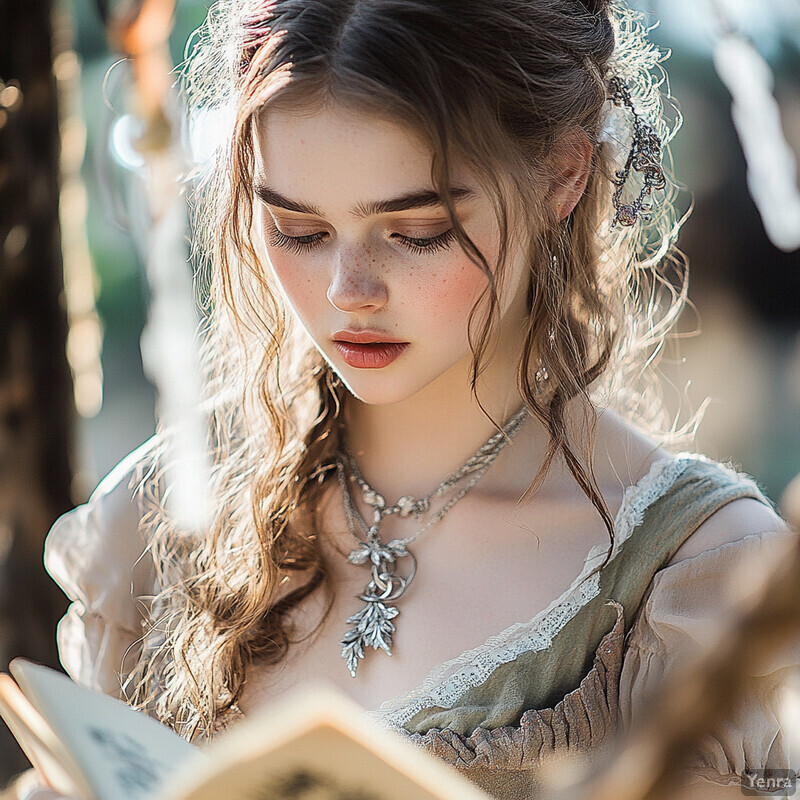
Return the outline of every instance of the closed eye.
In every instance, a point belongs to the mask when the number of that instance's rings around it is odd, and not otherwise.
[[[392,234],[392,238],[396,238],[408,249],[413,252],[422,254],[449,249],[452,243],[455,239],[454,229],[452,228],[434,237],[426,237],[422,238],[414,237],[407,237],[400,234]]]
[[[268,231],[269,242],[272,246],[281,248],[295,254],[300,254],[309,252],[322,244],[327,237],[327,232],[321,232],[300,236],[289,236],[280,231],[276,226],[272,225]],[[453,228],[433,237],[410,237],[400,234],[391,234],[391,238],[401,243],[405,248],[414,253],[421,254],[429,254],[433,252],[449,249],[456,237]]]
[[[317,233],[296,237],[289,236],[284,234],[273,225],[268,232],[268,237],[269,241],[272,246],[279,247],[295,254],[300,254],[311,251],[323,241],[326,235],[324,232]]]

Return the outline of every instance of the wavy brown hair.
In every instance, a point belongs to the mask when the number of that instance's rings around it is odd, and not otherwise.
[[[555,459],[561,457],[602,518],[613,544],[614,523],[592,473],[594,403],[608,402],[651,431],[663,421],[648,375],[685,299],[685,279],[673,245],[677,232],[671,183],[646,226],[612,228],[612,179],[626,145],[604,131],[611,73],[625,77],[639,108],[666,143],[678,128],[663,115],[659,51],[647,41],[641,18],[621,3],[604,0],[290,0],[224,0],[212,8],[183,75],[196,122],[210,133],[214,114],[227,134],[198,184],[195,211],[198,251],[206,266],[202,288],[207,320],[204,341],[217,513],[212,529],[194,537],[174,530],[164,511],[163,446],[138,485],[147,506],[144,522],[160,588],[150,604],[151,622],[125,683],[129,701],[167,723],[188,739],[210,736],[237,703],[251,663],[278,663],[295,640],[288,613],[313,591],[333,593],[318,543],[324,527],[317,510],[335,468],[344,387],[287,311],[254,232],[254,131],[261,117],[277,107],[312,108],[328,100],[400,123],[423,138],[433,154],[431,180],[451,216],[458,243],[489,280],[469,319],[473,395],[497,324],[498,293],[511,247],[524,246],[530,271],[529,318],[516,382],[529,409],[550,434],[547,455],[527,494],[537,489]],[[454,162],[468,164],[492,198],[502,240],[498,262],[491,266],[458,222],[449,188]],[[544,192],[570,148],[587,139],[592,146],[591,174],[583,198],[563,223],[547,214]],[[567,406],[583,398],[588,434],[578,443],[567,436]],[[535,376],[541,357],[549,374],[548,391],[538,391]]]

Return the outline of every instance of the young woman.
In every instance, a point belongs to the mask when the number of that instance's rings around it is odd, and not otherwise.
[[[205,339],[216,515],[209,529],[193,535],[175,529],[163,507],[166,431],[121,462],[84,505],[59,520],[48,538],[46,565],[74,602],[58,629],[62,661],[75,680],[124,698],[192,739],[209,737],[307,678],[326,678],[364,706],[373,717],[445,759],[498,798],[537,798],[540,760],[563,751],[591,753],[639,714],[649,693],[710,634],[726,597],[726,577],[737,566],[786,541],[789,534],[753,481],[699,455],[670,454],[650,373],[685,297],[685,282],[672,248],[677,228],[661,152],[673,132],[662,115],[657,50],[647,43],[640,19],[622,4],[605,0],[236,0],[214,7],[185,79],[196,112],[229,111],[227,137],[198,191],[197,235],[209,267],[209,322]],[[698,796],[739,797],[743,771],[787,765],[787,746],[776,720],[778,671],[756,677],[737,722],[715,729],[697,757]]]

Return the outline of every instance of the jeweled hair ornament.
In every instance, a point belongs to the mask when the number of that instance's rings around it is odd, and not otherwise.
[[[612,141],[619,143],[627,138],[620,129],[619,119],[614,116],[614,107],[627,109],[631,122],[625,124],[626,132],[632,139],[625,165],[614,173],[613,183],[616,187],[612,199],[615,211],[611,225],[612,229],[619,225],[629,228],[640,219],[649,220],[652,207],[652,190],[663,190],[667,184],[662,165],[663,153],[662,141],[652,126],[645,121],[635,106],[629,89],[619,76],[612,76],[608,84],[611,108],[600,136],[600,141]],[[622,201],[623,192],[631,176],[632,171],[640,173],[644,182],[637,198],[629,202]]]

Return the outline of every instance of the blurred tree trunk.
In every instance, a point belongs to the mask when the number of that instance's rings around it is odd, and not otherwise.
[[[20,654],[55,666],[54,624],[65,608],[64,597],[42,569],[42,541],[55,518],[71,507],[71,450],[74,422],[71,376],[66,358],[66,322],[58,213],[60,149],[57,100],[52,57],[51,0],[0,0],[0,669],[5,670],[10,659]],[[4,726],[0,724],[0,784],[27,765]]]

